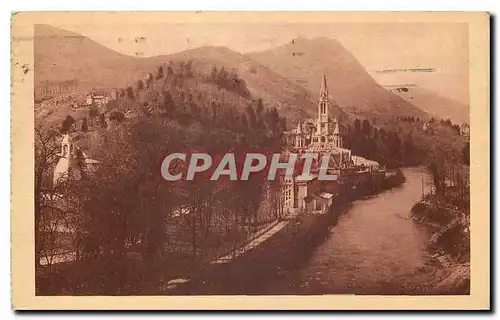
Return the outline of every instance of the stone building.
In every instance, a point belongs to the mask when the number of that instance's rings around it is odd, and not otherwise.
[[[308,152],[315,153],[327,153],[338,160],[338,166],[348,166],[351,162],[351,150],[347,149],[343,147],[343,138],[346,133],[346,129],[342,126],[337,118],[330,114],[330,102],[326,76],[323,75],[318,106],[318,114],[316,119],[306,119],[298,121],[297,128],[285,133],[290,151],[298,153],[304,153]]]
[[[318,181],[318,161],[313,163],[310,176],[304,177],[298,173],[284,180],[282,192],[285,212],[294,212],[306,210],[312,213],[324,213],[332,203],[335,192],[348,176],[347,172],[360,172],[364,170],[368,172],[379,170],[379,166],[377,162],[353,155],[350,149],[344,148],[343,139],[347,131],[335,116],[331,114],[329,93],[326,76],[323,75],[318,104],[318,114],[316,119],[306,119],[299,121],[296,128],[285,133],[288,148],[287,152],[300,154],[307,153],[317,154],[320,158],[325,155],[330,156],[327,169],[328,174],[336,174],[339,180],[330,182]]]
[[[84,166],[90,169],[99,162],[92,159],[87,156],[87,155],[78,145],[74,143],[70,134],[64,134],[61,143],[61,151],[59,154],[59,159],[54,169],[53,178],[53,187],[57,186],[64,181],[71,177],[72,179],[79,180],[82,178],[82,167]]]
[[[89,106],[93,105],[102,106],[106,105],[109,101],[109,99],[107,96],[100,94],[95,95],[93,94],[89,94],[86,98],[86,104]]]

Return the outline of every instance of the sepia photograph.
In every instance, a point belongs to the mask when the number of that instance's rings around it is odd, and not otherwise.
[[[13,86],[28,104],[13,110],[24,125],[13,125],[13,159],[22,155],[14,146],[21,143],[26,156],[23,178],[13,169],[13,196],[27,194],[18,200],[24,211],[13,209],[25,222],[13,221],[13,259],[31,271],[32,299],[82,296],[95,297],[150,296],[183,297],[262,297],[272,303],[273,297],[347,297],[372,296],[382,300],[394,297],[473,298],[472,283],[480,283],[481,305],[488,308],[489,288],[489,17],[487,13],[388,14],[242,13],[117,13],[60,13],[13,15],[13,68]],[[475,260],[471,255],[473,237],[482,249]],[[470,203],[478,192],[482,198],[476,208]]]

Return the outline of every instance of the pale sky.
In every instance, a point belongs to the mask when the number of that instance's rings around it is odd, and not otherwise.
[[[336,39],[357,58],[377,82],[383,85],[389,84],[416,84],[444,96],[468,104],[468,31],[467,24],[453,23],[332,23],[298,23],[294,24],[248,23],[167,24],[126,24],[122,24],[102,24],[56,25],[58,27],[84,35],[110,48],[125,54],[147,56],[168,54],[202,46],[224,46],[242,53],[266,50],[289,42],[299,36],[308,38],[323,37]],[[413,68],[434,69],[434,72],[402,72],[379,74],[376,70],[391,69],[411,69]]]

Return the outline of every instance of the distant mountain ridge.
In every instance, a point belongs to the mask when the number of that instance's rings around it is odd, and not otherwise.
[[[459,102],[439,95],[438,94],[424,88],[417,86],[407,86],[404,85],[400,86],[393,86],[387,87],[388,90],[400,96],[433,116],[443,119],[450,119],[454,124],[470,123],[469,114],[469,109],[468,105]]]
[[[338,41],[325,38],[308,39],[300,38],[289,44],[257,53],[241,54],[224,47],[211,46],[198,48],[172,54],[145,58],[125,55],[112,50],[81,35],[45,25],[36,25],[35,30],[35,88],[45,83],[76,80],[82,88],[124,88],[145,77],[147,73],[154,73],[159,66],[170,61],[192,60],[195,68],[208,74],[213,66],[230,70],[235,69],[247,85],[254,98],[262,98],[270,107],[275,107],[292,122],[305,117],[314,117],[317,113],[317,102],[322,74],[326,74],[332,101],[332,113],[343,120],[347,114],[351,118],[385,118],[406,115],[424,118],[429,117],[427,113],[396,94],[390,92],[376,83],[351,53],[344,48]]]
[[[112,88],[125,86],[136,80],[141,72],[144,73],[158,64],[162,57],[147,58],[133,57],[119,53],[78,34],[46,25],[36,25],[34,33],[35,37],[34,45],[35,67],[35,87],[45,82],[58,82],[72,80],[77,80],[81,85],[86,83],[95,87],[107,87]]]
[[[222,121],[227,127],[256,128],[265,136],[268,129],[258,125],[249,111],[262,105],[273,113],[265,112],[264,119],[273,114],[286,117],[286,127],[280,117],[279,128],[293,129],[299,119],[317,116],[319,95],[322,77],[326,75],[331,103],[330,115],[338,118],[344,126],[353,126],[352,119],[367,120],[375,128],[388,130],[405,137],[409,136],[425,150],[446,150],[450,154],[460,154],[464,139],[452,128],[438,128],[431,133],[425,132],[423,128],[401,121],[402,117],[418,118],[424,121],[432,116],[395,92],[391,92],[377,83],[350,52],[337,41],[323,38],[311,39],[296,39],[292,43],[257,53],[241,54],[224,47],[207,46],[168,55],[145,58],[123,55],[80,35],[48,26],[37,25],[35,29],[35,88],[52,83],[66,83],[70,92],[76,85],[79,95],[86,93],[89,88],[118,88],[120,111],[127,112],[131,110],[161,117],[167,115],[179,118],[182,123],[192,122],[203,116],[212,115],[214,123]],[[36,113],[43,115],[43,122],[56,124],[72,113],[71,106],[64,107],[61,101],[73,102],[76,95],[70,97],[57,93],[45,103],[36,103]],[[89,108],[83,107],[77,110],[86,116]],[[215,119],[220,110],[225,116]],[[246,112],[250,116],[245,120],[241,115]],[[190,66],[192,73],[186,71],[186,65]],[[263,99],[263,104],[254,100]],[[229,72],[221,72],[222,68]]]
[[[351,53],[336,40],[325,38],[308,39],[304,38],[296,38],[290,43],[268,50],[248,54],[249,57],[300,85],[312,92],[318,92],[322,74],[326,74],[328,79],[331,98],[341,106],[345,112],[354,116],[382,117],[406,115],[424,118],[428,117],[427,113],[399,96],[391,93],[377,83]]]
[[[151,57],[147,58],[127,56],[107,48],[81,35],[45,25],[36,25],[35,30],[35,88],[50,82],[59,82],[75,80],[83,87],[112,88],[124,88],[145,77],[147,73],[154,73],[159,66],[171,61],[175,62],[193,60],[193,66],[198,70],[203,70],[208,74],[212,67],[225,68],[229,71],[236,68],[238,73],[246,82],[254,98],[263,98],[269,106],[276,107],[284,115],[293,120],[314,115],[316,111],[316,103],[310,92],[295,84],[282,76],[255,62],[248,57],[224,47],[203,47],[168,55]]]

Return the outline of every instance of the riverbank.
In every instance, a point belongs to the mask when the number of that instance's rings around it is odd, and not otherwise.
[[[273,289],[267,289],[268,284],[286,276],[293,270],[299,270],[308,264],[313,254],[319,246],[328,239],[332,232],[336,232],[335,226],[342,214],[349,210],[352,205],[352,201],[363,201],[364,194],[372,194],[375,199],[380,193],[391,194],[391,188],[404,182],[404,176],[397,173],[381,184],[374,180],[366,190],[349,188],[345,190],[356,190],[355,193],[345,192],[324,214],[307,214],[291,215],[283,218],[257,234],[239,249],[215,259],[191,272],[187,265],[174,265],[174,260],[166,260],[152,268],[145,274],[141,275],[135,272],[144,268],[141,259],[128,259],[116,267],[126,269],[120,274],[119,281],[125,285],[122,291],[113,293],[126,295],[135,294],[194,295],[232,294],[264,294],[273,293]],[[98,288],[78,288],[79,294],[97,294],[102,291]],[[366,291],[370,294],[384,293],[387,291]],[[288,290],[279,294],[293,294],[294,290]],[[82,283],[88,282],[82,279],[75,282]],[[339,242],[350,241],[348,237]],[[336,293],[336,291],[327,291],[324,293]],[[102,269],[94,271],[102,274]]]
[[[219,259],[208,265],[204,270],[187,281],[183,283],[166,289],[162,294],[173,295],[249,295],[266,294],[262,290],[268,282],[280,277],[287,270],[299,268],[307,261],[304,257],[325,239],[328,233],[329,227],[335,223],[336,215],[332,210],[323,214],[311,215],[301,213],[287,216],[274,227],[253,241],[247,245],[249,249],[229,259]]]
[[[422,189],[422,182],[429,182],[430,178],[423,168],[403,168],[402,172],[406,178],[404,183],[393,188],[349,202],[335,212],[338,217],[337,221],[327,226],[325,236],[314,245],[296,255],[298,260],[293,267],[281,269],[275,276],[268,279],[260,289],[260,294],[283,295],[354,294],[359,295],[422,295],[445,294],[466,294],[464,290],[439,292],[439,283],[453,280],[452,274],[456,269],[446,268],[428,249],[428,242],[432,235],[430,228],[413,220],[410,209],[421,199]],[[459,276],[459,270],[454,275]]]
[[[431,237],[429,238],[427,248],[433,258],[439,266],[439,280],[433,286],[431,292],[435,294],[469,294],[470,288],[470,241],[469,218],[467,214],[448,207],[440,207],[429,199],[420,201],[413,206],[411,211],[413,220],[420,224],[427,226],[431,231]]]
[[[375,176],[366,181],[365,188],[360,188],[358,184],[353,188],[349,187],[344,188],[342,192],[338,194],[326,212],[318,212],[307,210],[287,216],[267,233],[256,239],[239,250],[236,255],[232,254],[218,259],[205,268],[201,273],[190,279],[181,283],[169,285],[164,294],[178,294],[183,295],[198,294],[262,294],[267,293],[265,288],[268,282],[287,274],[291,270],[299,269],[307,263],[311,254],[328,236],[342,214],[355,201],[363,198],[368,195],[372,196],[398,186],[405,182],[405,177],[401,170],[392,170],[388,176],[384,171],[381,177]]]

